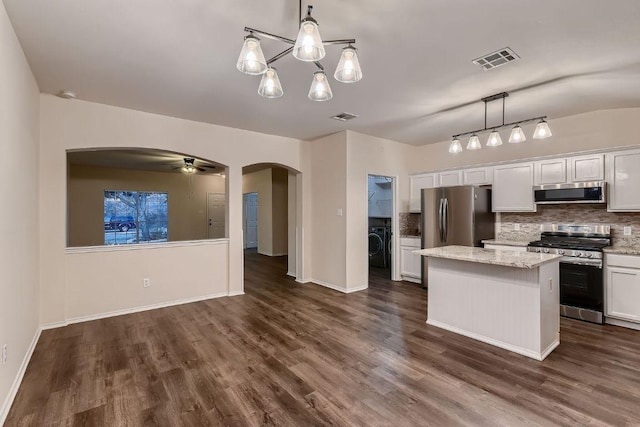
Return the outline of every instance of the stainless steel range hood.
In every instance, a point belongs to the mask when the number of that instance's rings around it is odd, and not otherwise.
[[[564,184],[543,185],[533,187],[534,197],[535,203],[540,204],[557,204],[580,203],[606,203],[606,182],[602,181],[595,181],[593,182],[584,182]]]

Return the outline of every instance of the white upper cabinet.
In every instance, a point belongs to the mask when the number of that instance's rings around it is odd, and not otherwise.
[[[533,196],[534,170],[534,164],[531,162],[523,163],[504,165],[494,167],[494,175],[492,197],[493,212],[536,212],[536,207]]]
[[[451,171],[441,172],[437,174],[438,176],[438,187],[458,186],[462,184],[462,171],[458,170],[454,170],[456,171]]]
[[[570,172],[569,177],[571,182],[577,182],[600,181],[604,180],[604,156],[601,154],[596,154],[594,155],[576,156],[568,159]]]
[[[608,190],[608,211],[640,211],[640,149],[609,153],[606,156]]]
[[[567,159],[563,158],[561,159],[554,159],[538,161],[534,162],[535,168],[535,177],[534,181],[536,185],[559,184],[567,182]]]
[[[462,171],[462,181],[463,185],[488,185],[492,184],[493,180],[493,167],[483,167],[481,168],[466,169]]]
[[[571,183],[577,182],[600,181],[604,180],[604,156],[600,154],[577,156],[566,158],[560,158],[543,160],[535,162],[535,174],[534,179],[535,185],[541,185]]]
[[[421,210],[420,201],[421,203],[421,190],[425,188],[433,188],[437,186],[436,179],[437,174],[432,173],[428,174],[415,175],[410,177],[410,212],[420,212]]]

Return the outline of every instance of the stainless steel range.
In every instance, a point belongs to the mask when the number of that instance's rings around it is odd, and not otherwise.
[[[527,251],[563,255],[560,261],[560,315],[601,324],[604,320],[603,308],[604,303],[603,248],[611,244],[610,226],[600,225],[565,225],[547,224],[543,226],[540,240],[529,243]]]

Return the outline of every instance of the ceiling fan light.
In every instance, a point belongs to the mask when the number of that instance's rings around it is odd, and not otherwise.
[[[319,70],[314,73],[312,82],[308,96],[310,100],[315,101],[329,101],[332,97],[332,92],[328,80],[324,71]]]
[[[314,62],[323,59],[325,55],[325,51],[319,31],[317,22],[309,15],[303,19],[292,53],[294,57],[299,60],[307,62]]]
[[[452,141],[449,148],[449,153],[455,154],[459,153],[463,151],[460,141],[456,138],[452,140]]]
[[[467,150],[477,150],[481,148],[482,147],[479,138],[474,132],[469,139],[467,146]]]
[[[261,48],[259,39],[251,33],[245,37],[242,49],[237,62],[237,69],[242,72],[251,75],[259,75],[264,73],[268,67],[263,53]]]
[[[501,145],[502,145],[502,142],[501,137],[498,131],[494,129],[493,129],[489,136],[487,143],[487,146],[494,147]]]
[[[283,96],[283,90],[280,82],[275,68],[269,67],[263,75],[258,89],[258,93],[262,96],[268,98],[277,98]]]
[[[534,132],[533,139],[543,139],[548,138],[552,136],[552,134],[549,127],[547,122],[543,119],[541,119],[541,120],[537,125]]]
[[[518,143],[526,141],[526,137],[522,129],[519,125],[515,125],[512,129],[508,142],[511,143]]]
[[[362,77],[362,73],[357,55],[357,51],[355,47],[349,45],[343,49],[338,65],[334,74],[334,78],[338,81],[344,83],[351,83],[359,81]]]

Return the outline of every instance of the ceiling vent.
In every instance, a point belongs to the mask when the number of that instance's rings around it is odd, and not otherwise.
[[[511,62],[521,59],[514,51],[507,47],[499,50],[488,54],[481,57],[473,60],[472,62],[482,67],[486,71],[490,70]]]
[[[330,118],[332,119],[344,122],[360,117],[357,115],[345,112],[344,112],[331,117]]]

